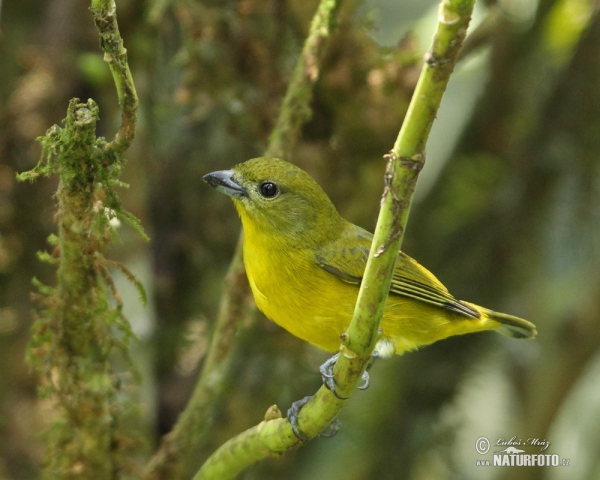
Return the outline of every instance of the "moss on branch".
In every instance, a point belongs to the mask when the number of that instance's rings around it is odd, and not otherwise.
[[[49,287],[34,279],[39,306],[27,355],[29,363],[41,374],[40,394],[47,399],[48,417],[44,478],[77,479],[82,478],[113,479],[130,473],[133,465],[130,455],[139,443],[130,423],[137,410],[123,390],[136,381],[127,347],[133,334],[122,312],[122,303],[108,269],[117,268],[136,284],[144,301],[144,289],[127,268],[104,257],[105,247],[115,235],[114,223],[118,218],[130,224],[146,239],[139,221],[124,209],[115,189],[124,185],[118,178],[125,163],[120,154],[129,146],[134,134],[137,110],[137,99],[116,19],[114,1],[93,1],[92,8],[101,37],[101,44],[114,77],[123,114],[123,124],[112,143],[95,135],[100,110],[91,98],[85,103],[75,98],[70,101],[63,127],[54,124],[40,140],[43,154],[34,170],[17,175],[19,180],[33,180],[41,176],[58,175],[59,183],[56,195],[58,234],[48,238],[55,252],[39,254],[39,258],[57,266],[57,286]]]

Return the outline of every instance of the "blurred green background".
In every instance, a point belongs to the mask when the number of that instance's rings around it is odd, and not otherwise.
[[[317,439],[286,456],[261,463],[241,476],[245,479],[551,479],[600,479],[600,67],[600,19],[598,2],[587,0],[489,0],[478,4],[465,55],[451,80],[427,148],[427,163],[420,178],[403,250],[437,274],[455,296],[532,320],[540,331],[536,341],[513,341],[491,333],[454,338],[372,367],[372,387],[353,396],[341,416],[343,428],[334,439]],[[128,316],[140,338],[134,353],[143,375],[141,398],[151,448],[170,428],[188,399],[205,356],[225,273],[241,228],[232,204],[200,181],[202,175],[262,154],[317,2],[313,0],[202,0],[117,0],[118,18],[141,103],[138,129],[123,179],[132,186],[121,194],[126,207],[141,219],[152,241],[146,245],[125,225],[108,253],[135,271],[151,294],[148,307],[140,306],[135,289],[116,273]],[[36,401],[36,380],[23,363],[33,308],[29,297],[32,276],[53,283],[53,269],[37,260],[36,251],[46,249],[46,236],[53,232],[55,178],[17,185],[14,174],[34,167],[41,153],[36,138],[64,117],[69,98],[94,98],[101,108],[101,135],[112,136],[120,124],[114,85],[99,50],[97,34],[86,2],[75,0],[2,2],[0,42],[0,480],[37,478],[44,446],[38,435],[43,426],[44,404]],[[394,143],[437,18],[437,2],[420,0],[345,2],[337,31],[329,41],[312,105],[313,112],[291,159],[318,180],[345,217],[372,231],[383,186],[384,155]],[[316,391],[320,383],[317,367],[328,356],[261,318],[253,329],[239,333],[241,345],[204,449],[197,453],[199,463],[226,439],[259,422],[271,403],[287,409],[291,402]],[[551,453],[570,460],[570,467],[480,467],[475,463],[506,447],[493,447],[487,455],[476,453],[476,440],[483,436],[489,439],[537,439],[551,442],[548,450],[526,445],[526,453]]]

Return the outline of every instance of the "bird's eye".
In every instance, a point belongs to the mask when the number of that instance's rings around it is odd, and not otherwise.
[[[262,196],[266,198],[272,198],[276,196],[279,192],[279,190],[276,184],[272,182],[264,182],[260,185],[259,190]]]

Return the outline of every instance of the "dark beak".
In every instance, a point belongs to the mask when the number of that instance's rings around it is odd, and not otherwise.
[[[239,199],[244,197],[248,197],[248,192],[244,187],[234,180],[233,176],[235,172],[232,170],[224,170],[220,171],[217,171],[204,175],[203,178],[208,184],[222,193],[234,198]]]

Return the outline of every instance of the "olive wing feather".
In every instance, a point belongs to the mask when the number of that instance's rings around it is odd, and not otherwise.
[[[410,298],[472,318],[480,318],[480,314],[475,308],[456,299],[451,295],[443,284],[430,272],[406,254],[400,251],[389,293]],[[317,249],[315,253],[315,259],[319,267],[348,283],[360,285],[364,272],[373,237],[370,233],[354,225],[350,224],[338,239]]]

